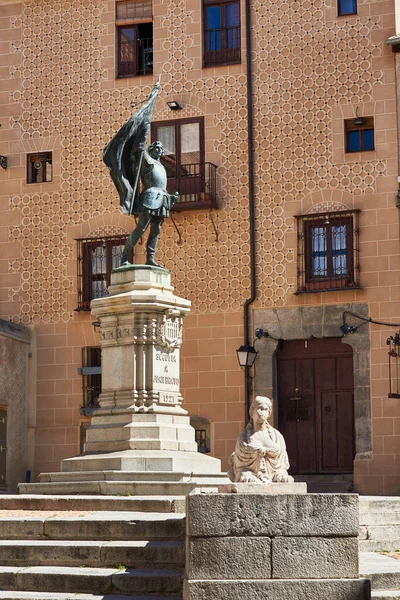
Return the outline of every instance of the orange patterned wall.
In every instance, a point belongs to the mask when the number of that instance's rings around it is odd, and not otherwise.
[[[397,210],[394,197],[397,187],[397,134],[393,56],[384,41],[394,33],[394,3],[378,0],[358,1],[358,16],[336,18],[336,0],[296,2],[253,1],[252,17],[256,208],[257,232],[256,236],[258,295],[255,308],[342,302],[369,302],[371,317],[400,318],[398,304],[399,243]],[[115,49],[114,2],[107,0],[29,0],[0,7],[1,45],[0,152],[9,157],[9,170],[0,172],[1,317],[36,326],[39,340],[37,470],[57,469],[60,458],[76,453],[82,381],[77,374],[82,346],[97,343],[88,314],[77,313],[76,238],[132,230],[132,221],[120,213],[117,196],[101,157],[102,148],[132,110],[130,103],[148,95],[154,77],[115,79]],[[184,240],[181,246],[171,222],[166,222],[160,244],[159,261],[172,271],[176,293],[192,300],[193,312],[186,322],[183,364],[184,396],[190,413],[211,418],[213,431],[213,451],[225,459],[233,449],[234,440],[243,425],[243,375],[237,367],[235,351],[242,339],[242,303],[249,295],[250,276],[248,210],[247,121],[244,10],[242,5],[242,65],[202,69],[201,0],[154,0],[155,74],[162,73],[162,89],[153,120],[174,118],[165,101],[175,99],[184,106],[178,117],[205,116],[206,160],[218,165],[219,210],[213,212],[219,241],[207,212],[179,213],[175,218]],[[361,282],[364,290],[293,296],[296,285],[296,240],[294,215],[338,208],[361,208],[360,226]],[[347,155],[343,151],[343,119],[353,117],[357,112],[375,118],[376,152]],[[53,150],[54,178],[52,183],[26,185],[26,153]],[[382,407],[386,394],[380,381],[384,350],[379,345],[372,353],[374,403]],[[399,457],[382,447],[383,456]],[[382,273],[390,273],[391,281],[385,281]]]

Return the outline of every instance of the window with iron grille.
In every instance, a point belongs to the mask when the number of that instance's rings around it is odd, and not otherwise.
[[[195,432],[195,440],[198,446],[198,451],[202,453],[207,453],[209,452],[207,431],[204,429],[196,429]]]
[[[298,238],[298,285],[297,294],[307,292],[329,291],[343,289],[354,289],[359,287],[358,214],[359,210],[297,216]]]
[[[83,376],[83,405],[81,411],[82,414],[86,415],[91,413],[92,409],[100,405],[98,401],[101,390],[101,351],[100,347],[84,347],[82,350],[82,368],[78,369],[78,372]]]
[[[177,202],[173,205],[173,210],[177,211],[202,208],[216,207],[216,165],[205,162],[204,117],[182,119],[151,123],[151,135],[152,141],[160,141],[163,146],[163,154],[160,159],[167,172],[167,191],[172,194],[177,191],[180,195]]]
[[[41,153],[27,154],[27,183],[31,184],[36,183],[52,182],[52,152],[43,152]]]
[[[117,77],[127,77],[152,74],[153,70],[153,28],[152,5],[151,0],[129,0],[116,2],[117,53]]]
[[[357,14],[357,0],[338,0],[338,16]]]
[[[0,489],[7,489],[7,472],[6,468],[7,464],[7,406],[0,406]]]
[[[100,298],[107,295],[107,289],[110,283],[111,271],[120,266],[120,258],[125,246],[127,235],[102,238],[78,240],[78,305],[77,310],[90,310],[90,303],[92,299]],[[131,254],[130,263],[134,259]]]
[[[345,151],[349,153],[352,152],[357,152],[374,151],[374,121],[373,117],[357,117],[353,119],[345,120]]]
[[[204,39],[204,67],[223,65],[224,64],[240,63],[241,59],[241,40],[240,17],[240,1],[204,0],[203,5]]]

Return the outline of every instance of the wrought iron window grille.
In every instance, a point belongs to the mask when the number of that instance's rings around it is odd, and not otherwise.
[[[77,267],[78,287],[78,305],[76,310],[90,311],[90,303],[92,299],[103,297],[108,294],[107,289],[110,283],[111,271],[120,266],[120,260],[127,238],[126,234],[104,238],[78,239]],[[130,257],[130,262],[133,262],[133,252]]]
[[[101,351],[100,347],[84,347],[82,350],[82,368],[78,369],[78,373],[83,376],[83,383],[82,387],[83,393],[83,404],[80,410],[81,416],[87,416],[91,415],[93,410],[99,406],[99,398],[101,391]]]
[[[359,288],[359,210],[336,212],[296,216],[298,245],[297,250],[297,290],[295,294],[311,292],[330,291]]]

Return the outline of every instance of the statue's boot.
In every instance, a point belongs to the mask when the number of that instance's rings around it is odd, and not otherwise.
[[[160,267],[160,265],[155,262],[154,258],[154,254],[149,254],[148,252],[147,256],[146,265],[157,267]]]
[[[127,243],[121,255],[120,264],[121,266],[128,265],[130,264],[129,259],[129,255],[131,252],[132,249]]]
[[[157,246],[159,236],[164,217],[152,217],[149,235],[147,243],[146,252],[147,256],[146,265],[160,267],[155,261],[154,258]]]

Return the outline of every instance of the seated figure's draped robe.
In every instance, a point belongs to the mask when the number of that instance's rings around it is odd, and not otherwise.
[[[228,475],[233,482],[240,482],[242,477],[242,473],[252,473],[259,480],[266,482],[274,482],[279,473],[286,472],[289,468],[289,463],[284,439],[281,433],[268,424],[265,430],[255,431],[250,423],[239,437],[236,444],[235,450],[230,457],[230,467]]]

